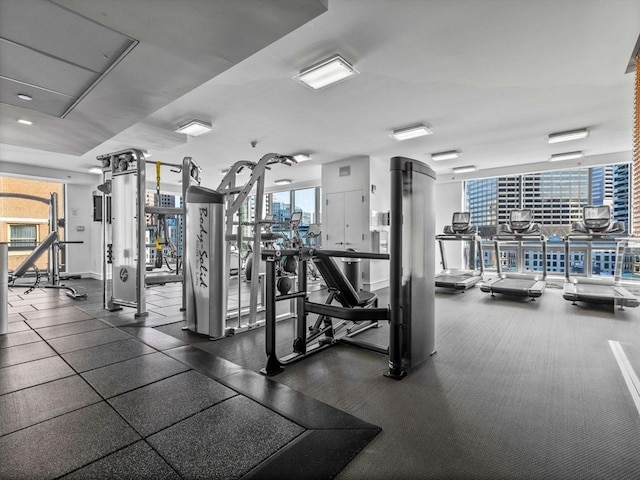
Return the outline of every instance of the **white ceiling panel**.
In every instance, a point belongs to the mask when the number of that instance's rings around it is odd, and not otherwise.
[[[0,72],[3,77],[22,82],[76,98],[97,78],[98,73],[62,61],[26,47],[3,40],[0,44]]]
[[[63,114],[74,98],[53,92],[34,87],[10,80],[4,78],[0,78],[0,103],[11,105],[28,110],[33,110],[54,116],[59,117]],[[31,96],[32,100],[27,101],[19,98],[17,94],[25,94]]]
[[[132,39],[113,30],[48,0],[4,0],[0,9],[0,31],[2,37],[47,55],[96,72],[103,72],[124,50]]]

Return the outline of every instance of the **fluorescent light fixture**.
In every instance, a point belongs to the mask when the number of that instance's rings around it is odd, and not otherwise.
[[[395,129],[391,135],[396,141],[401,141],[418,137],[432,134],[433,132],[424,124],[417,124],[409,126]]]
[[[459,158],[460,154],[458,151],[454,150],[450,151],[448,151],[431,154],[431,159],[434,161],[439,161],[455,159]]]
[[[17,122],[24,125],[33,125],[33,122],[29,120],[25,119],[18,119]]]
[[[549,159],[549,161],[559,161],[577,159],[583,157],[584,155],[583,151],[574,151],[572,152],[560,153],[556,154],[552,154]]]
[[[294,78],[313,90],[319,90],[334,84],[338,83],[358,74],[359,73],[352,65],[339,55],[336,54],[303,70]]]
[[[589,130],[585,128],[579,129],[570,131],[554,133],[548,135],[548,143],[556,143],[573,140],[585,138],[589,135]]]
[[[274,181],[274,184],[279,185],[287,185],[292,183],[292,180],[290,179],[280,179]]]
[[[88,171],[93,174],[102,174],[103,172],[102,168],[98,167],[90,167]]]
[[[226,175],[230,170],[230,168],[227,168],[222,170],[219,172],[223,175]]]
[[[202,121],[196,120],[192,120],[192,121],[178,128],[175,132],[185,134],[191,136],[199,136],[206,133],[210,132],[212,129],[212,125],[208,123]]]
[[[474,166],[473,165],[469,166],[455,167],[452,169],[454,173],[458,174],[463,173],[467,173],[476,171],[478,169]]]
[[[16,95],[18,96],[17,97],[23,100],[30,101],[33,99],[31,95],[20,93]]]
[[[311,160],[311,155],[302,153],[297,153],[299,154],[294,154],[293,157],[296,161],[296,162],[300,163],[306,161]]]

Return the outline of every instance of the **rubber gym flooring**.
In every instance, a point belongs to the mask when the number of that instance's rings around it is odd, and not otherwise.
[[[109,313],[101,308],[99,281],[67,282],[86,288],[90,299],[74,301],[59,292],[41,289],[25,297],[15,289],[10,295],[10,334],[0,337],[0,462],[3,478],[279,478],[404,479],[451,478],[488,479],[636,479],[640,477],[640,404],[634,403],[640,396],[640,308],[620,310],[567,303],[552,284],[537,301],[490,296],[475,288],[464,293],[436,291],[436,355],[399,382],[383,377],[387,361],[383,355],[340,344],[289,366],[272,380],[255,373],[264,366],[264,330],[260,328],[214,342],[184,330],[176,286],[155,287],[148,297],[150,316],[137,323],[131,312]],[[289,348],[291,328],[286,320],[278,325],[281,352]],[[363,339],[386,342],[386,326],[362,333]],[[381,291],[381,305],[386,303],[386,291]],[[322,299],[326,291],[312,294]]]
[[[116,478],[141,479],[203,478],[207,479],[270,478],[277,479],[332,478],[379,432],[380,428],[230,362],[196,348],[148,326],[181,321],[179,286],[156,287],[164,294],[149,294],[149,316],[140,323],[131,310],[113,313],[101,309],[102,285],[95,281],[68,282],[89,293],[87,300],[72,300],[59,290],[39,289],[27,295],[16,287],[9,294],[9,333],[0,336],[0,478],[5,479],[109,479]]]

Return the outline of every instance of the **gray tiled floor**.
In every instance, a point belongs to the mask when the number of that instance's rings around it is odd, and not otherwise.
[[[262,406],[244,397],[234,397],[210,408],[178,424],[150,437],[148,442],[183,475],[187,478],[200,478],[227,480],[239,478],[266,457],[273,453],[302,433],[304,429],[288,421]]]
[[[109,398],[187,370],[189,367],[157,351],[157,353],[142,356],[82,373],[83,377],[105,398]]]
[[[156,432],[233,396],[238,393],[195,371],[188,371],[115,397],[109,400],[110,404],[144,437]]]
[[[132,338],[129,338],[124,340],[82,349],[61,355],[65,361],[69,363],[77,372],[83,372],[108,365],[116,363],[143,355],[156,352],[154,349]]]
[[[98,303],[73,302],[59,291],[39,289],[30,294],[10,292],[9,311],[12,331],[0,337],[0,477],[10,479],[113,479],[238,478],[260,466],[278,471],[278,478],[301,478],[290,466],[304,442],[295,442],[302,434],[313,431],[275,410],[285,398],[297,398],[284,390],[264,388],[262,398],[249,399],[230,385],[243,384],[241,377],[225,386],[221,377],[237,375],[244,368],[188,345],[151,327],[155,324],[180,322],[184,317],[173,304],[179,296],[175,287],[151,293],[158,300],[171,305],[142,319],[134,317],[132,311],[110,312],[97,307]],[[326,477],[334,476],[379,430],[370,430],[367,439],[344,450],[342,458]],[[100,282],[87,281],[88,296],[99,298]],[[314,399],[302,402],[313,411],[321,411]],[[271,380],[260,377],[250,379],[252,393],[256,381],[272,384]],[[316,445],[312,453],[323,461],[328,459]],[[337,419],[342,419],[337,410],[329,408]]]

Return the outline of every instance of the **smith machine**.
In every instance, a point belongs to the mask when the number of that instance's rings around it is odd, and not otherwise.
[[[420,364],[435,352],[434,336],[435,294],[435,244],[434,225],[435,213],[434,172],[426,165],[418,161],[402,157],[392,157],[391,165],[390,254],[368,253],[302,248],[298,249],[262,251],[262,257],[266,262],[266,342],[267,364],[262,373],[272,375],[280,373],[286,365],[303,359],[339,342],[358,346],[389,355],[387,377],[399,379],[406,375],[409,369]],[[335,257],[375,259],[390,259],[389,306],[379,307],[377,296],[370,292],[356,291],[334,261]],[[277,343],[276,301],[296,301],[295,330],[291,353],[279,358],[276,350]],[[284,256],[294,256],[297,260],[297,292],[277,294],[276,277],[276,264]],[[306,287],[308,261],[315,263],[329,289],[329,295],[324,304],[310,301]],[[389,345],[377,345],[356,340],[355,336],[381,321],[389,321]],[[308,314],[318,314],[317,320],[310,326],[307,320]]]
[[[145,287],[154,285],[183,282],[182,309],[185,309],[186,288],[181,259],[188,233],[184,207],[146,205],[147,184],[146,179],[146,164],[154,164],[156,168],[156,193],[160,195],[161,167],[170,167],[170,171],[181,174],[182,199],[186,199],[186,191],[190,185],[200,183],[201,167],[190,157],[184,157],[182,164],[147,161],[142,150],[127,149],[96,157],[102,163],[103,183],[99,188],[107,198],[103,202],[103,235],[105,247],[103,270],[105,275],[104,290],[105,307],[112,311],[119,310],[123,306],[136,308],[135,317],[147,316]],[[161,249],[167,242],[165,220],[167,216],[174,216],[183,223],[182,240],[178,237],[175,251],[176,259],[175,268],[170,271],[164,270],[147,272],[147,247],[155,250],[154,267],[162,267]],[[146,237],[148,215],[155,230],[155,242],[148,245]]]

